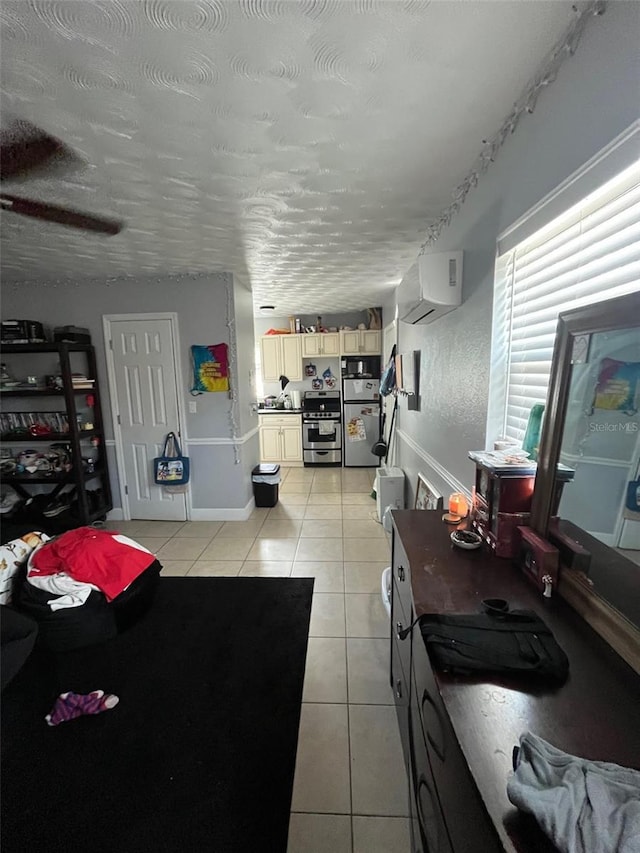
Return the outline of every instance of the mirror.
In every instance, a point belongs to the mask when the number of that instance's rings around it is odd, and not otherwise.
[[[639,672],[640,667],[640,292],[562,313],[559,319],[532,506],[531,527],[561,550],[559,593]],[[556,467],[560,463],[576,472],[572,481],[565,484],[556,516],[551,516]]]

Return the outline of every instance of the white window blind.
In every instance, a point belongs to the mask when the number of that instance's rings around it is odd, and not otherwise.
[[[493,343],[494,362],[497,358],[508,366],[502,381],[492,376],[492,393],[503,401],[503,435],[522,441],[532,405],[546,401],[558,315],[563,311],[628,293],[640,289],[640,160],[633,165],[510,251],[497,259],[494,302]]]

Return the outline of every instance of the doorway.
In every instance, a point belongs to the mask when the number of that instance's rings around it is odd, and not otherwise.
[[[177,380],[180,375],[177,314],[105,315],[103,319],[107,360],[109,388],[112,409],[118,472],[124,519],[185,521],[187,517],[186,494],[171,493],[161,486],[155,485],[153,477],[153,459],[161,454],[168,431],[181,435],[181,416]]]

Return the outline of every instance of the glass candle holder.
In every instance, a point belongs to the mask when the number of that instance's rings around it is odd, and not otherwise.
[[[453,493],[449,499],[449,513],[455,515],[462,517],[464,517],[468,514],[469,508],[467,499],[465,495],[461,493]]]

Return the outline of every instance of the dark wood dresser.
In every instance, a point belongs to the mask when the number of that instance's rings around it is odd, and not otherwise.
[[[517,811],[507,799],[506,786],[512,767],[512,751],[522,733],[531,731],[568,753],[640,769],[640,678],[561,598],[544,599],[510,561],[492,556],[483,550],[468,551],[453,547],[450,538],[452,527],[442,522],[440,511],[394,511],[393,518],[391,678],[409,783],[413,853],[493,853],[499,851],[542,853],[555,850],[532,818]],[[485,598],[505,598],[512,609],[531,609],[543,618],[570,659],[570,679],[561,687],[547,687],[513,678],[452,676],[433,670],[418,626],[402,634],[417,616],[427,613],[479,613]]]

